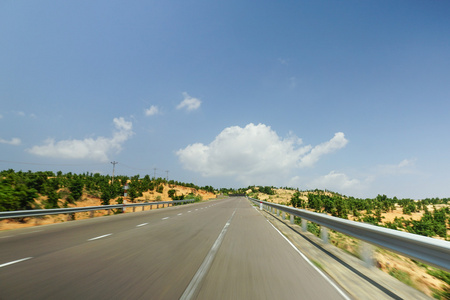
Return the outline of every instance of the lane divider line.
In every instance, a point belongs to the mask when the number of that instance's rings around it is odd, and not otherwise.
[[[24,261],[31,259],[33,257],[29,257],[25,258],[13,261],[6,263],[0,265],[0,268],[10,265]]]
[[[179,213],[178,216],[182,215],[182,213]]]
[[[186,289],[183,294],[180,298],[180,300],[188,300],[192,299],[196,292],[200,284],[203,280],[210,267],[217,252],[231,223],[231,221],[234,216],[237,209],[236,208],[227,222],[207,255],[204,260],[202,264],[194,276]]]
[[[148,225],[148,223],[143,223],[138,225],[135,227],[139,227],[143,226]]]
[[[165,220],[170,218],[168,217],[164,217],[166,218],[162,218],[162,220]]]
[[[111,232],[111,234],[107,234],[100,236],[89,239],[87,240],[90,241],[91,241],[103,238],[109,236],[113,235],[112,234]]]

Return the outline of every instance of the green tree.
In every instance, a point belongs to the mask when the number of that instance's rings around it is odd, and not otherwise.
[[[12,187],[8,185],[0,184],[0,211],[11,211],[18,210],[19,208],[18,202],[14,194],[14,191]]]
[[[19,204],[18,206],[18,210],[28,210],[33,208],[33,204],[35,204],[35,200],[38,196],[38,194],[36,190],[32,188],[29,188],[25,185],[21,184],[21,185],[15,187],[15,190],[14,195],[16,198]]]
[[[299,192],[295,192],[291,198],[290,203],[293,207],[298,208],[298,207],[305,208],[306,204],[304,200],[300,198],[300,194]]]
[[[172,189],[171,189],[169,190],[168,191],[168,197],[172,198],[174,201],[175,193],[176,195],[176,190]]]
[[[74,176],[69,185],[69,189],[74,200],[77,201],[81,198],[83,192],[84,184],[81,178],[77,176]]]
[[[48,198],[46,202],[47,202],[45,206],[46,209],[57,208],[59,208],[58,203],[59,198],[58,195],[55,190],[50,190],[48,194]]]
[[[109,185],[106,185],[102,187],[101,194],[102,205],[109,205],[112,197],[111,196],[111,189]]]

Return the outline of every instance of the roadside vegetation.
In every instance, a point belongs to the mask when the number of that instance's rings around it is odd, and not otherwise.
[[[163,178],[152,178],[148,175],[141,177],[137,175],[131,177],[102,175],[98,173],[90,173],[76,174],[68,173],[64,174],[60,171],[56,173],[50,172],[24,172],[11,170],[0,171],[0,211],[59,208],[74,206],[89,199],[98,199],[101,205],[118,204],[123,203],[124,185],[128,186],[126,201],[132,202],[146,202],[151,201],[193,199],[197,201],[202,200],[202,194],[211,196],[215,195],[214,188],[210,186],[200,187],[190,183],[185,183],[172,180],[168,181]]]
[[[374,198],[363,199],[345,196],[330,191],[316,190],[301,191],[294,189],[278,189],[270,186],[274,193],[267,193],[267,187],[257,187],[251,186],[245,190],[249,197],[290,206],[355,221],[362,222],[444,240],[450,240],[450,198],[427,198],[421,200],[390,198],[385,195],[379,195]],[[377,267],[401,281],[437,299],[450,299],[450,273],[438,269],[382,249],[377,249],[374,255]],[[329,230],[329,242],[350,254],[360,258],[360,241],[341,233]],[[320,225],[308,221],[307,230],[320,238]],[[301,219],[296,217],[295,222],[301,226]]]

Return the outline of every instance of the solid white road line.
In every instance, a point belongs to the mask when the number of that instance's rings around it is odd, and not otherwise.
[[[0,268],[3,267],[13,264],[21,262],[27,260],[31,259],[33,257],[29,257],[25,258],[13,261],[6,263],[0,265]]]
[[[332,281],[331,281],[329,277],[325,275],[322,271],[309,260],[296,246],[285,236],[268,220],[266,221],[285,239],[295,250],[297,252],[301,255],[303,259],[304,259],[321,275],[339,292],[339,294],[345,298],[343,299],[352,300]]]
[[[179,213],[178,216],[182,215],[182,213]]]
[[[221,244],[233,217],[235,214],[237,208],[236,208],[222,230],[214,244],[205,258],[202,264],[196,273],[188,286],[180,298],[180,300],[192,299],[198,287],[202,282],[204,277],[209,269],[216,254]]]
[[[143,223],[138,225],[135,227],[139,227],[143,226],[148,225],[148,223]]]
[[[113,233],[109,234],[108,234],[96,237],[89,239],[87,240],[90,241],[91,241],[103,238],[109,236],[113,235],[111,234]]]

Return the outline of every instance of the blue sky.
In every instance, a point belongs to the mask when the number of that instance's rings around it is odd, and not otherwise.
[[[0,4],[0,169],[112,173],[112,161],[117,161],[116,173],[125,175],[146,174],[161,176],[181,181],[217,187],[242,187],[250,185],[288,186],[303,189],[325,188],[351,196],[374,197],[378,194],[419,199],[427,197],[450,197],[450,119],[450,4],[446,1],[150,1],[6,1]]]

